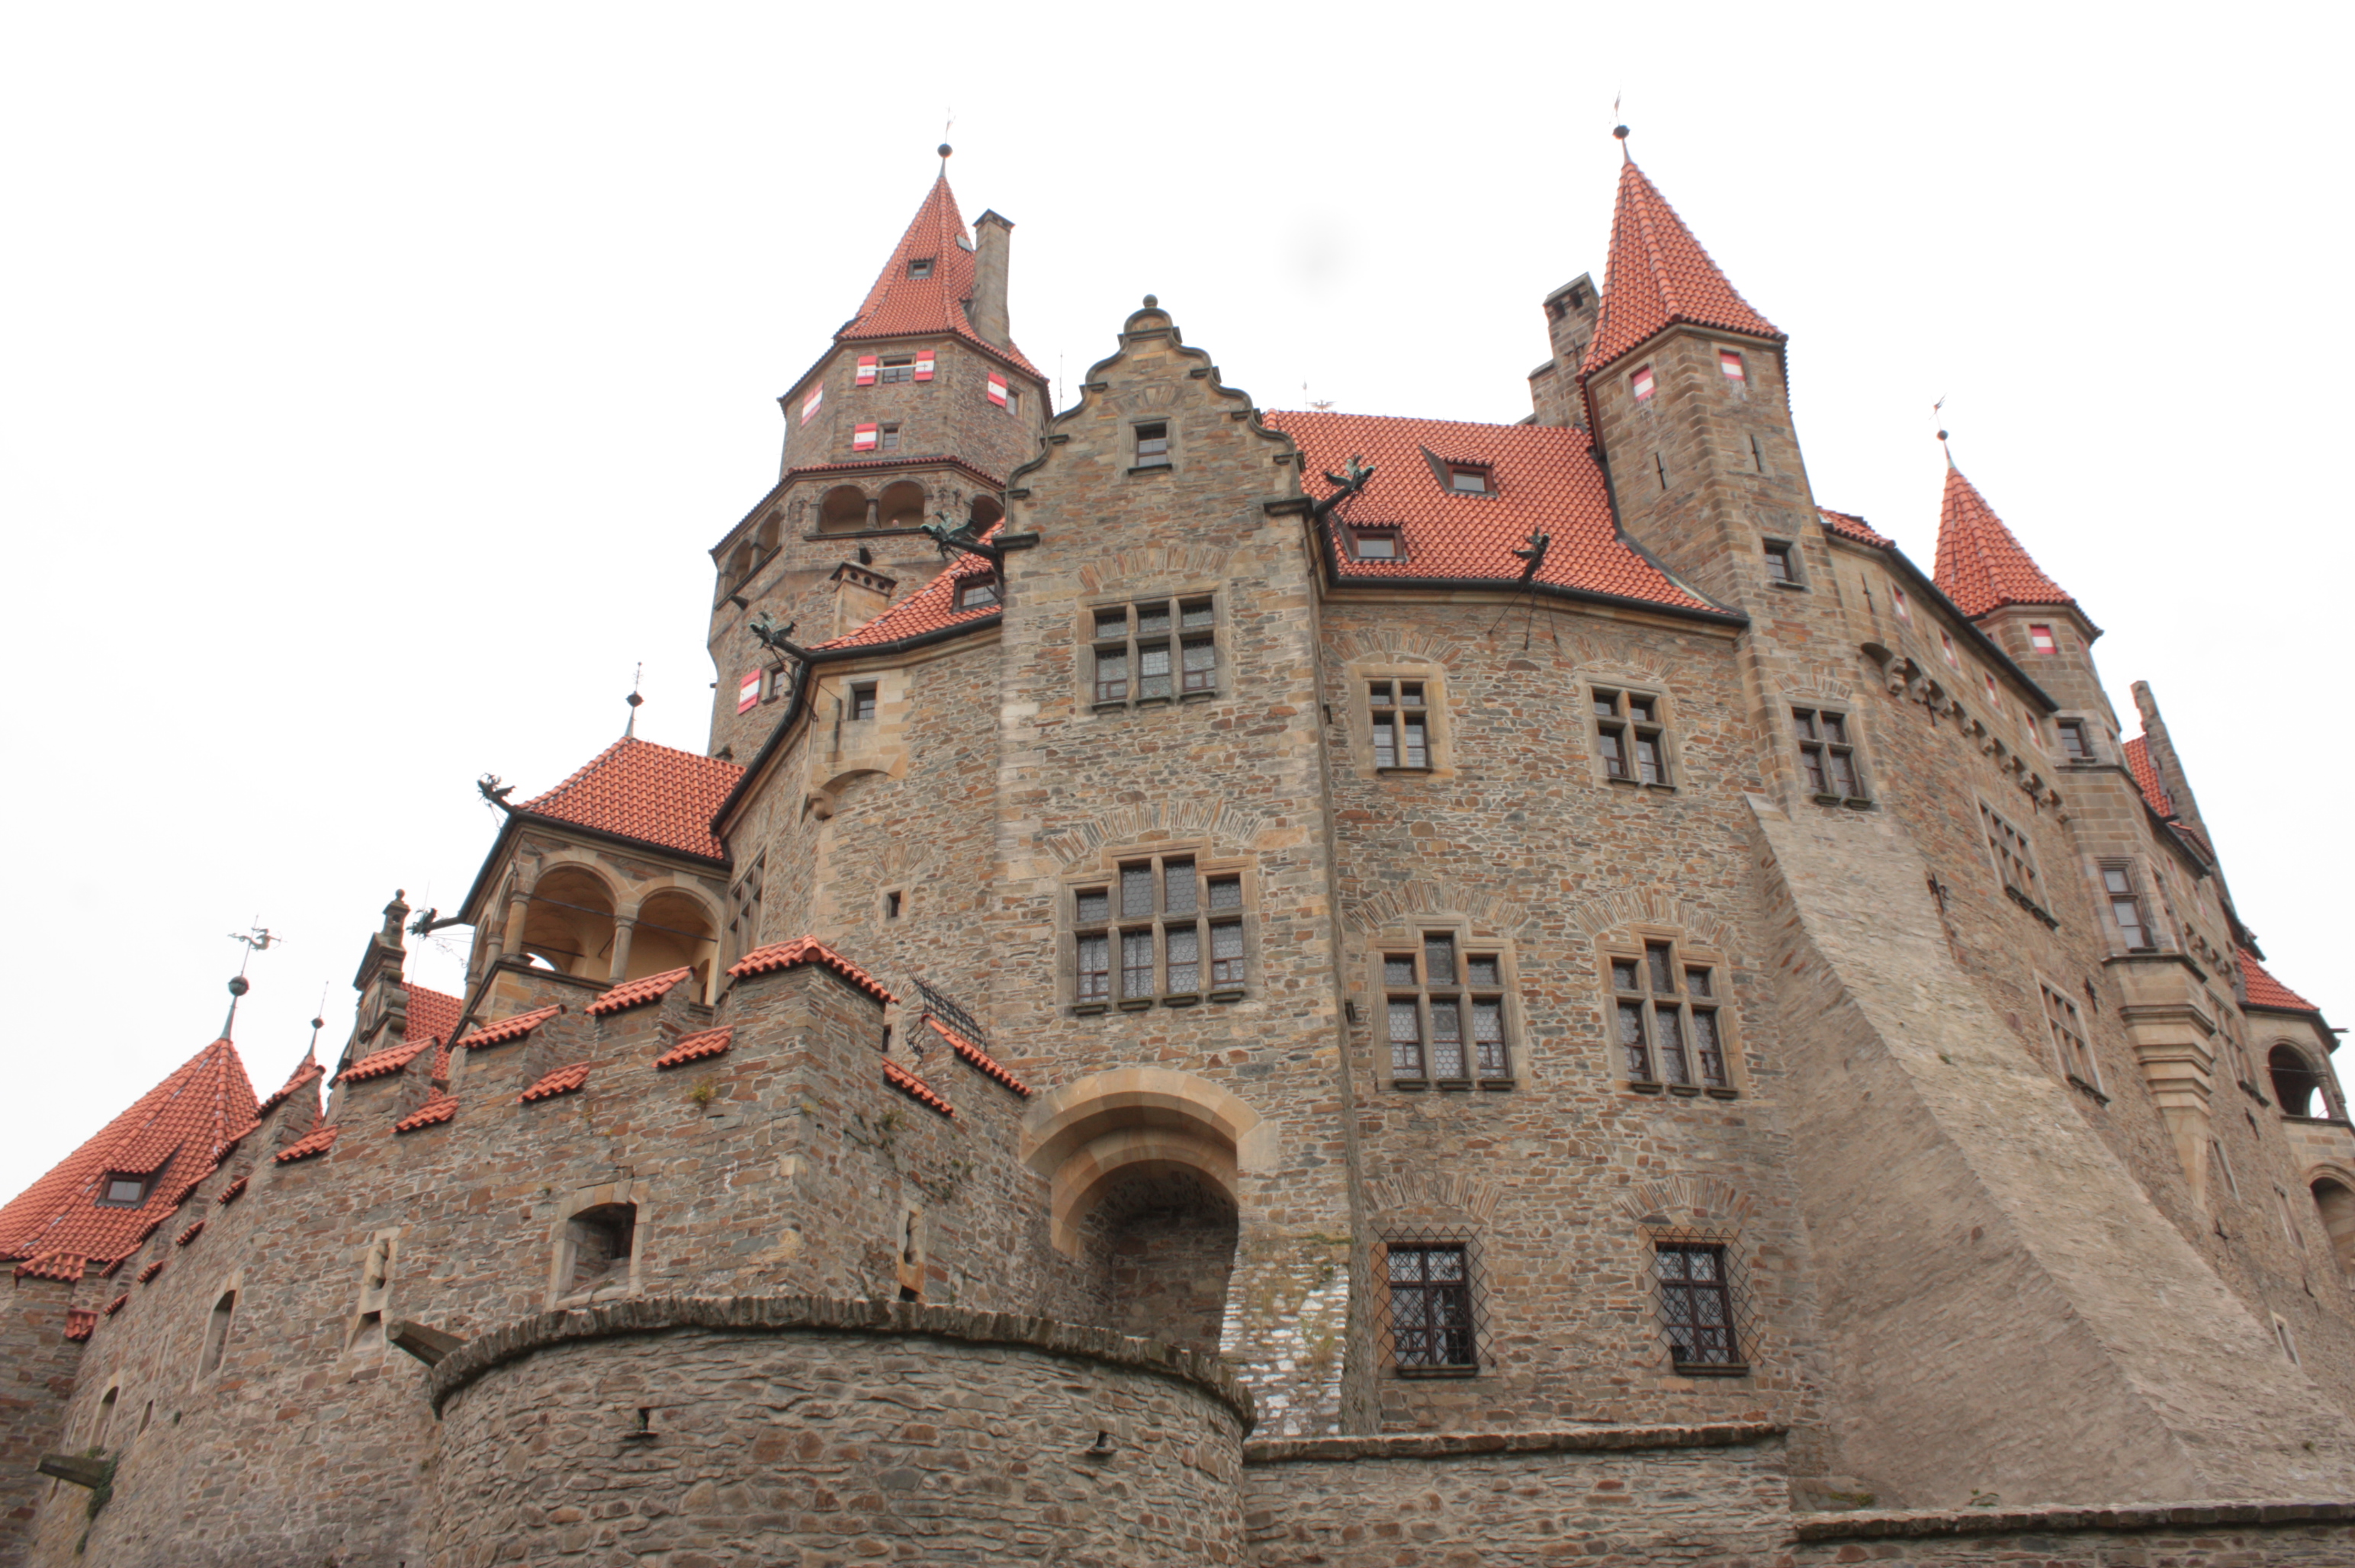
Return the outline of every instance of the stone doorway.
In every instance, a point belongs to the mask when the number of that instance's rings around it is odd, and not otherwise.
[[[1209,1354],[1218,1352],[1239,1234],[1238,1210],[1232,1199],[1220,1185],[1184,1165],[1128,1167],[1106,1183],[1081,1229],[1081,1265],[1105,1327],[1124,1334],[1157,1339]]]

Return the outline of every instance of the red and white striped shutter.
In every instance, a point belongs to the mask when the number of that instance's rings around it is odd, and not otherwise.
[[[990,402],[1000,407],[1006,406],[1007,400],[1007,381],[1004,375],[991,372],[987,378],[987,393]]]
[[[912,379],[917,381],[929,381],[934,378],[934,353],[930,350],[921,350],[915,355]]]
[[[1746,372],[1742,357],[1739,353],[1730,350],[1721,350],[1721,368],[1727,379],[1739,383],[1746,381]]]
[[[1631,382],[1634,395],[1637,400],[1646,400],[1653,395],[1656,384],[1651,366],[1640,367],[1634,374]]]
[[[2031,624],[2030,630],[2032,648],[2040,654],[2051,654],[2057,652],[2057,643],[2051,627],[2047,624]]]
[[[878,375],[879,357],[872,355],[859,356],[857,361],[857,384],[862,386],[871,385],[876,382]]]
[[[878,443],[878,425],[874,423],[862,423],[854,427],[854,451],[874,451]]]
[[[800,417],[801,422],[805,425],[816,413],[822,402],[824,387],[822,381],[813,385],[805,396],[802,405]]]
[[[738,712],[741,714],[756,705],[760,700],[762,677],[761,672],[756,669],[746,673],[743,677],[740,688]]]

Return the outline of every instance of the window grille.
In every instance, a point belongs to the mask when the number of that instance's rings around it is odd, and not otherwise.
[[[1679,955],[1672,941],[1648,942],[1641,957],[1614,955],[1609,958],[1614,1000],[1615,1036],[1626,1078],[1636,1085],[1731,1091],[1715,965]]]
[[[1430,720],[1423,681],[1376,680],[1369,683],[1369,701],[1372,725],[1375,766],[1379,768],[1430,769]]]
[[[1489,1313],[1477,1235],[1468,1229],[1401,1229],[1380,1232],[1371,1256],[1375,1341],[1398,1376],[1469,1376],[1494,1363],[1488,1327]]]
[[[1756,1337],[1754,1304],[1739,1255],[1739,1232],[1730,1230],[1678,1229],[1650,1232],[1655,1314],[1677,1371],[1691,1375],[1731,1375],[1747,1372]]]
[[[1393,1081],[1509,1084],[1513,1075],[1505,1010],[1501,955],[1492,951],[1459,955],[1457,935],[1452,932],[1424,932],[1418,942],[1383,952],[1381,958],[1387,1026]]]
[[[941,991],[918,979],[914,983],[922,999],[924,1010],[940,1019],[970,1041],[986,1051],[990,1049],[987,1034],[969,1012]]]
[[[1214,694],[1219,685],[1215,601],[1207,597],[1098,607],[1092,612],[1092,701],[1097,706],[1127,705]]]

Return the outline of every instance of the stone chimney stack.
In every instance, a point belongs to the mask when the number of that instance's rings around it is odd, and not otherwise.
[[[833,624],[829,637],[844,636],[870,623],[889,607],[890,597],[898,583],[894,578],[847,560],[837,568],[830,577],[835,586]]]
[[[1013,224],[993,210],[985,211],[975,221],[976,260],[973,296],[967,315],[975,331],[988,342],[1002,348],[1011,344],[1007,299],[1010,233]]]

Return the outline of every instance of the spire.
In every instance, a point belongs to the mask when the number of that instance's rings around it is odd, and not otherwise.
[[[1934,577],[1936,585],[1965,614],[1976,619],[2009,604],[2074,605],[2074,600],[2039,568],[1968,480],[1953,464],[1949,454]]]
[[[968,314],[968,304],[975,305],[977,253],[946,177],[944,159],[943,170],[857,313],[836,335],[837,343],[932,334],[952,334],[1034,375],[1039,374],[1011,341],[991,341]],[[1002,270],[996,285],[1003,287]]]
[[[1583,375],[1599,370],[1674,322],[1733,331],[1779,341],[1786,336],[1743,300],[1659,192],[1630,158],[1622,165],[1606,275],[1597,328],[1581,369]]]

